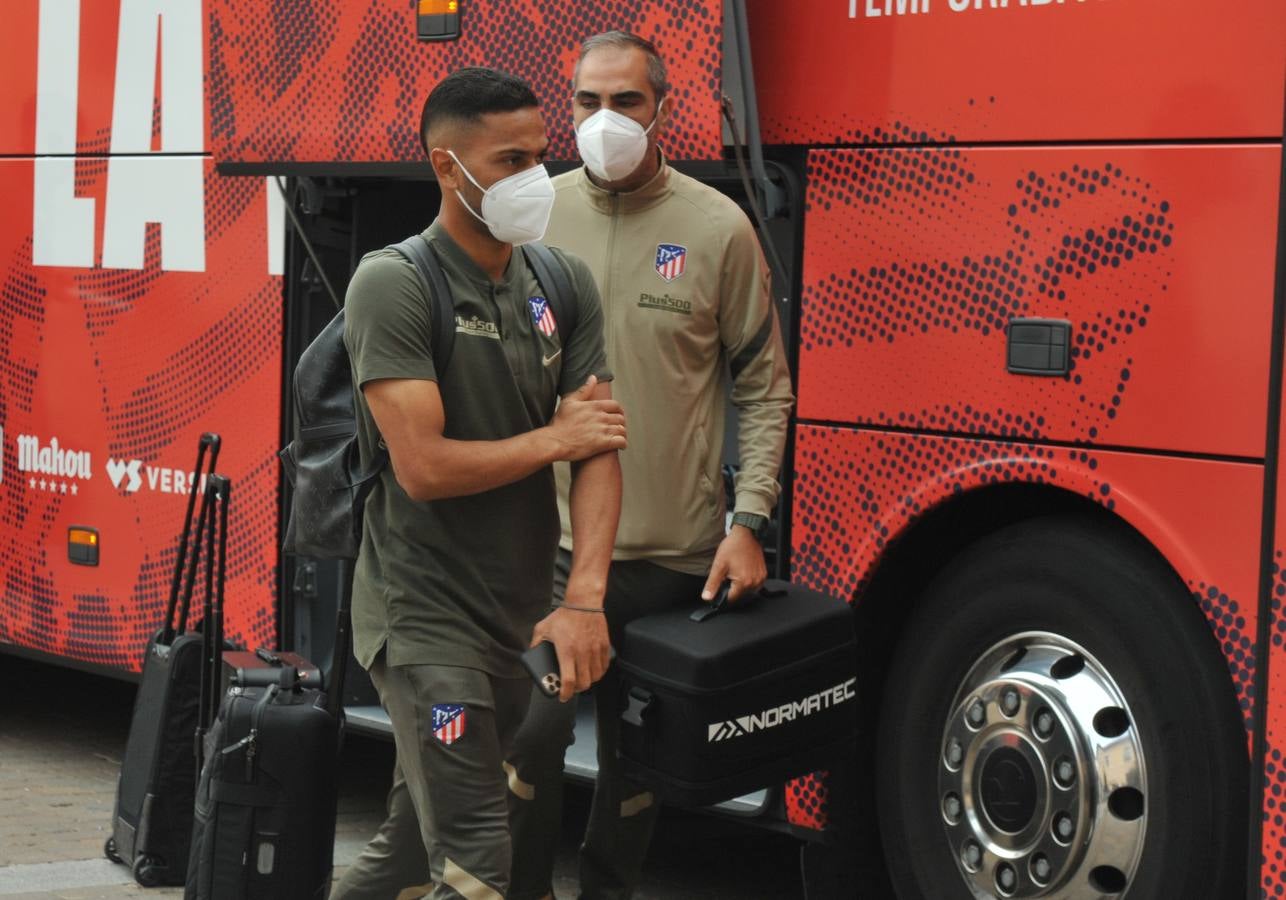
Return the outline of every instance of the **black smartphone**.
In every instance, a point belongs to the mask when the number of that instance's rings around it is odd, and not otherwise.
[[[524,652],[521,657],[522,663],[533,680],[543,693],[550,697],[557,697],[562,689],[558,659],[554,645],[548,641],[543,641]]]

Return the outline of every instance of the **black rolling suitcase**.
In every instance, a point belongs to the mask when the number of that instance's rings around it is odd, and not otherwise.
[[[343,730],[342,697],[343,664],[348,652],[347,603],[341,605],[330,691],[323,691],[317,668],[297,655],[266,652],[229,654],[220,659],[207,644],[210,664],[203,704],[212,713],[221,682],[227,684],[218,713],[204,741],[204,759],[197,796],[185,898],[193,900],[324,900],[328,892],[332,867],[337,794],[338,757]],[[222,607],[229,484],[217,476],[210,481],[218,499],[218,542],[215,596]]]
[[[855,635],[851,610],[843,601],[782,582],[770,582],[761,593],[730,605],[714,604],[648,616],[627,624],[616,662],[620,669],[622,698],[620,752],[626,776],[649,787],[664,801],[688,807],[721,802],[827,766],[854,747],[857,730]]]
[[[202,434],[178,549],[164,624],[148,642],[118,784],[110,837],[104,851],[110,860],[130,865],[135,878],[143,886],[183,883],[186,873],[197,769],[194,736],[198,722],[199,688],[203,654],[201,634],[188,630],[188,615],[200,552],[203,516],[199,517],[196,540],[190,544],[197,481],[203,471],[213,472],[221,444],[217,434]]]

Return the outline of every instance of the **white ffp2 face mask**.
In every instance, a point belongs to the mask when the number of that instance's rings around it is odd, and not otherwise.
[[[586,119],[577,130],[576,137],[579,154],[589,171],[601,180],[613,182],[626,178],[635,171],[643,160],[648,148],[647,136],[656,123],[660,106],[650,125],[645,129],[632,119],[604,107]]]
[[[538,165],[506,177],[485,188],[480,185],[454,153],[448,149],[449,154],[471,182],[483,192],[480,213],[472,208],[459,190],[455,192],[465,208],[485,225],[496,240],[515,245],[519,245],[539,240],[544,236],[552,211],[555,195],[552,183],[544,165]]]

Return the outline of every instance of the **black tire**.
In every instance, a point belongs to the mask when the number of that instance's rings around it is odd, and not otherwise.
[[[124,859],[119,855],[114,837],[109,837],[106,841],[104,847],[104,855],[110,861],[117,864],[125,864]]]
[[[1024,631],[1057,634],[1083,647],[1114,679],[1132,714],[1146,762],[1146,827],[1141,858],[1124,895],[1133,899],[1245,897],[1245,882],[1249,767],[1246,736],[1228,668],[1207,623],[1171,570],[1135,534],[1091,520],[1059,517],[1026,521],[987,536],[960,553],[925,589],[895,651],[882,702],[878,734],[878,806],[887,865],[899,900],[973,900],[946,836],[938,779],[944,733],[956,691],[976,661],[998,643]],[[1075,874],[1084,885],[1088,864]]]
[[[143,855],[136,858],[132,870],[133,877],[138,884],[144,887],[154,887],[162,884],[163,865],[160,860],[150,856]]]

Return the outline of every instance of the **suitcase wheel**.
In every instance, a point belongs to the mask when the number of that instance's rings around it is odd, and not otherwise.
[[[104,847],[104,854],[109,861],[118,864],[124,864],[124,859],[120,857],[114,837],[109,837],[106,841]]]
[[[160,884],[164,866],[163,862],[155,857],[145,855],[141,855],[135,859],[132,870],[133,876],[137,883],[144,887],[153,887]]]

